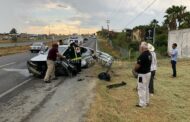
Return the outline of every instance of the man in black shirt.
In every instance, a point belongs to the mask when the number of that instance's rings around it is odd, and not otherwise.
[[[151,61],[152,59],[151,54],[148,50],[148,44],[146,42],[142,42],[139,49],[141,54],[140,55],[137,60],[137,62],[135,66],[135,69],[134,69],[138,74],[138,79],[137,83],[138,87],[137,85],[139,100],[139,104],[135,106],[139,107],[143,107],[143,108],[147,106],[149,103],[149,84],[151,73],[150,74]]]
[[[68,49],[64,54],[65,55],[67,59],[71,59],[71,63],[76,67],[77,71],[78,74],[81,70],[81,60],[82,56],[81,58],[83,51],[84,53],[84,48],[83,48],[79,46],[75,43],[73,43],[75,42],[71,43]]]

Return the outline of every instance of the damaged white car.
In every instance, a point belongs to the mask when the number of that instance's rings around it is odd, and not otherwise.
[[[82,57],[81,66],[82,68],[86,68],[92,65],[96,60],[94,59],[99,59],[99,61],[104,62],[104,63],[106,66],[110,66],[112,64],[113,58],[109,54],[98,51],[97,51],[96,55],[94,50],[88,47],[81,47],[82,50],[83,48]],[[47,57],[49,50],[45,51],[47,52],[40,52],[39,54],[28,61],[27,60],[27,65],[29,72],[33,74],[35,76],[40,77],[44,77],[44,76],[46,72],[47,68],[46,60],[47,62]],[[69,61],[70,60],[57,60],[55,64],[55,75],[58,76],[63,75],[67,75],[65,76],[72,74],[72,73],[75,68]],[[67,50],[69,46],[67,45],[60,45],[58,49],[60,54],[64,55],[64,54]]]

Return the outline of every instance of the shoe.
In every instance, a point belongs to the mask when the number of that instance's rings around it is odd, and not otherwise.
[[[51,83],[51,81],[49,80],[47,81],[43,81],[46,83]]]
[[[150,96],[154,96],[154,94],[152,93],[150,93]]]
[[[147,106],[141,106],[137,104],[136,107],[141,108],[145,108]]]
[[[59,78],[55,77],[50,80],[59,80],[57,79]]]

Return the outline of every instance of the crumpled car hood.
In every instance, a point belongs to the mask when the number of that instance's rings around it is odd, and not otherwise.
[[[31,61],[46,61],[47,59],[47,54],[40,54],[36,56],[31,59]]]

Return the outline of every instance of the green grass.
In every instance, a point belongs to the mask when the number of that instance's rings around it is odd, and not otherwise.
[[[93,103],[89,112],[87,121],[90,122],[188,122],[190,119],[190,83],[189,81],[190,77],[190,73],[189,69],[190,61],[181,61],[177,64],[178,72],[178,78],[171,78],[171,69],[170,65],[169,60],[160,60],[158,70],[156,74],[155,87],[155,96],[151,97],[151,101],[150,106],[144,109],[140,109],[135,107],[136,103],[138,102],[138,98],[137,93],[134,89],[136,88],[136,79],[132,75],[131,71],[132,65],[128,62],[122,62],[114,64],[111,73],[112,79],[111,83],[97,80],[98,84],[96,90],[96,97],[94,103]],[[127,86],[115,89],[109,90],[106,87],[107,84],[118,83],[122,81],[127,82]]]
[[[190,120],[190,72],[189,68],[190,64],[190,60],[186,59],[184,60],[180,60],[177,64],[177,71],[178,75],[176,79],[171,77],[172,72],[170,63],[170,59],[165,59],[160,59],[158,62],[158,69],[156,73],[156,78],[154,82],[155,91],[155,95],[150,98],[150,106],[144,109],[140,109],[135,107],[138,102],[138,97],[137,92],[135,89],[137,84],[136,83],[137,80],[134,78],[131,72],[135,62],[120,61],[114,62],[112,69],[110,73],[112,77],[111,82],[101,81],[97,79],[96,96],[94,101],[92,104],[87,116],[87,122],[189,122]],[[115,83],[119,83],[124,80],[127,84],[126,86],[114,89],[108,90],[106,87],[107,85]],[[101,72],[101,69],[97,69],[94,73]],[[105,50],[109,50],[112,48],[104,49]]]

